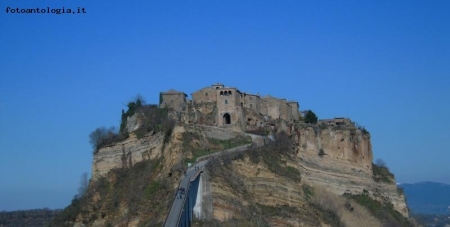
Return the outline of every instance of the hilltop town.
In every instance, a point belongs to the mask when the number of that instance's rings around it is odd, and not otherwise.
[[[288,122],[294,122],[298,121],[300,116],[299,105],[297,101],[290,101],[269,96],[260,97],[260,94],[252,94],[240,91],[237,87],[228,87],[222,84],[218,83],[198,90],[191,94],[192,100],[187,99],[187,94],[181,91],[171,90],[160,93],[160,108],[170,108],[179,113],[181,122],[190,123],[197,123],[214,126],[238,125],[245,129],[264,126],[264,122],[275,119],[282,119]]]
[[[294,100],[288,100],[284,98],[277,98],[269,95],[261,97],[259,94],[253,94],[244,92],[235,87],[228,87],[220,83],[216,83],[198,90],[191,94],[192,100],[187,99],[188,95],[181,91],[171,90],[164,92],[160,92],[159,108],[170,108],[179,120],[187,125],[192,123],[213,126],[219,126],[223,127],[236,126],[235,129],[248,130],[254,130],[258,128],[273,124],[274,120],[281,119],[289,123],[294,123],[300,121],[307,111],[300,111],[300,106],[298,101]],[[321,120],[318,124],[327,125],[355,125],[349,118],[338,117],[338,118]]]
[[[385,167],[374,165],[370,133],[347,118],[337,118],[318,121],[316,115],[313,121],[307,120],[313,111],[300,111],[298,102],[290,100],[242,92],[235,87],[227,87],[222,84],[214,84],[191,93],[191,101],[187,94],[173,89],[160,93],[159,105],[143,105],[140,99],[129,103],[127,111],[123,110],[119,135],[110,130],[99,128],[90,133],[97,139],[93,145],[92,176],[87,192],[73,200],[72,204],[56,217],[50,226],[74,226],[83,223],[92,226],[125,226],[134,227],[152,224],[174,226],[180,223],[191,224],[198,221],[210,226],[236,226],[254,219],[254,213],[261,211],[268,217],[260,216],[258,220],[268,226],[381,226],[388,221],[395,226],[411,226],[404,195],[397,187],[394,175]],[[186,189],[189,193],[181,197],[180,188]],[[363,208],[376,209],[371,214]],[[279,210],[283,213],[272,213],[267,210]],[[381,214],[374,212],[381,209],[387,210]],[[329,214],[334,215],[332,219],[327,218]]]

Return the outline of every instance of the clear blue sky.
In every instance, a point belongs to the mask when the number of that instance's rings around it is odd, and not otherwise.
[[[237,87],[243,91],[298,100],[301,109],[312,109],[320,118],[349,117],[371,131],[374,156],[385,160],[399,182],[436,181],[450,183],[450,127],[450,1],[425,1],[268,1],[160,1],[2,0],[0,6],[0,210],[40,208],[62,208],[68,205],[75,194],[82,173],[91,171],[92,155],[87,135],[98,126],[119,126],[121,111],[132,97],[139,93],[147,99],[147,103],[157,103],[160,91],[175,89],[190,93],[216,82]],[[70,8],[84,7],[87,14],[6,14],[7,6],[12,8],[61,7]]]

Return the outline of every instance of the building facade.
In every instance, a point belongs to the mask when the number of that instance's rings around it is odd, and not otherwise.
[[[288,121],[297,121],[300,115],[298,102],[281,99],[270,96],[266,96],[261,98],[259,94],[253,94],[242,92],[235,87],[228,87],[219,83],[197,90],[191,94],[192,100],[186,100],[187,95],[185,93],[173,90],[160,93],[161,97],[160,108],[169,107],[177,111],[182,111],[189,112],[186,114],[190,120],[185,122],[196,122],[199,117],[202,113],[207,112],[214,115],[214,126],[220,126],[238,124],[238,123],[255,126],[262,123],[262,119],[282,119]],[[189,103],[192,103],[191,109],[185,110]],[[206,106],[210,107],[212,105],[216,106],[214,110],[210,108],[206,108]]]

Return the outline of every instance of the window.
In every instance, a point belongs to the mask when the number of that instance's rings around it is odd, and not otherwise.
[[[205,96],[208,96],[208,93],[205,93]]]
[[[220,91],[220,95],[222,96],[223,95],[223,91]]]
[[[228,104],[228,100],[225,100],[225,104]]]

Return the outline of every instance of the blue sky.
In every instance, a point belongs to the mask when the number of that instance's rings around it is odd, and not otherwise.
[[[139,92],[150,103],[157,103],[159,92],[174,89],[190,93],[216,82],[238,87],[242,91],[298,100],[301,110],[312,109],[321,119],[345,116],[363,125],[371,132],[374,157],[384,159],[399,182],[436,181],[450,183],[449,147],[450,79],[450,2],[445,1],[238,1],[99,1],[3,0],[0,6],[0,210],[43,208],[62,208],[68,205],[75,194],[82,173],[91,171],[92,152],[88,140],[89,133],[99,126],[119,126],[121,110]],[[86,14],[6,14],[6,8],[47,8],[86,8]]]

